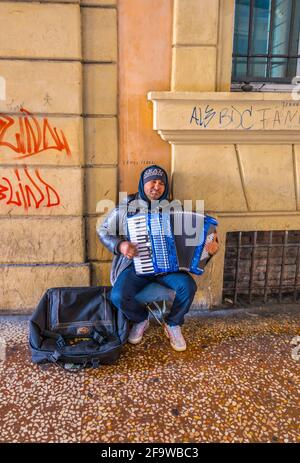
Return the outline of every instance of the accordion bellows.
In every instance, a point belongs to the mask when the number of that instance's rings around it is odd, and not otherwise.
[[[195,274],[200,275],[204,272],[204,268],[210,257],[205,249],[205,245],[212,239],[218,224],[215,218],[197,213],[193,212],[179,211],[167,211],[169,212],[141,213],[128,217],[127,221],[128,231],[130,241],[137,244],[138,248],[138,255],[133,259],[135,270],[137,274],[146,276],[185,270]]]

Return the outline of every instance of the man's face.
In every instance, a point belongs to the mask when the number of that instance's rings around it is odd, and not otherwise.
[[[146,195],[149,200],[158,200],[163,194],[165,190],[165,185],[163,181],[159,180],[151,180],[144,184],[144,191]]]

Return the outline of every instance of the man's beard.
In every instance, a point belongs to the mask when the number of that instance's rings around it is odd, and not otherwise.
[[[155,191],[150,191],[150,196],[156,199],[160,198],[160,197],[163,195]]]

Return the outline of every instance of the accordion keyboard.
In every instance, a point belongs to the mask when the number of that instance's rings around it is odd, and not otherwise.
[[[150,240],[147,228],[147,221],[146,216],[141,215],[137,215],[128,220],[128,229],[131,241],[137,244],[138,255],[133,259],[136,272],[139,274],[149,274],[154,273],[154,267],[152,259],[152,249]]]
[[[205,266],[210,257],[204,246],[212,240],[216,231],[217,222],[213,217],[201,215],[197,213],[180,211],[175,211],[172,213],[141,213],[127,218],[128,230],[130,241],[137,244],[138,255],[133,258],[135,270],[138,275],[153,275],[162,273],[175,272],[179,270],[186,270],[198,275],[202,274]]]

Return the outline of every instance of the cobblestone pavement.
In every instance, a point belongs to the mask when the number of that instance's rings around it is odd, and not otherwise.
[[[187,351],[178,353],[172,350],[160,326],[152,323],[141,344],[134,346],[127,344],[117,363],[94,370],[87,369],[77,374],[68,373],[53,365],[32,365],[27,345],[28,320],[12,317],[0,317],[0,442],[153,442],[157,443],[208,442],[300,442],[299,421],[300,412],[299,387],[300,355],[300,337],[300,311],[294,307],[273,310],[249,309],[211,312],[187,317],[183,330],[188,346]]]

